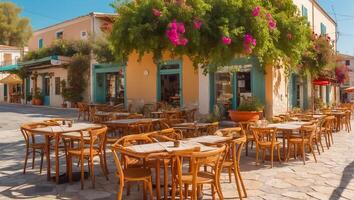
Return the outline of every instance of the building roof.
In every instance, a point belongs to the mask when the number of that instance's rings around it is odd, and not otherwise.
[[[22,50],[22,48],[20,47],[11,46],[5,45],[0,45],[0,50]]]
[[[317,0],[312,0],[312,1],[321,11],[326,17],[336,25],[337,25],[336,21],[331,17],[323,7],[319,4]]]
[[[69,22],[73,21],[86,17],[90,16],[103,17],[114,17],[118,16],[117,14],[113,13],[105,13],[95,12],[91,12],[91,13],[84,15],[80,16],[70,19],[64,21],[51,25],[50,26],[35,30],[34,33],[47,29],[53,27]]]

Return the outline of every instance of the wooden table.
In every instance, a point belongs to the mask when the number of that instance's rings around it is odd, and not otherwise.
[[[212,124],[210,123],[178,123],[180,124],[176,124],[172,125],[173,128],[178,129],[182,131],[191,131],[195,130],[195,131],[200,133],[201,135],[203,131],[207,131],[205,130]]]
[[[58,149],[60,137],[61,134],[73,132],[78,132],[94,128],[100,127],[100,125],[88,123],[74,123],[71,128],[67,125],[53,126],[49,126],[40,128],[32,129],[31,131],[36,134],[41,134],[45,136],[46,153],[47,161],[47,179],[50,180],[51,178],[51,172],[50,153],[50,141],[53,137],[54,139],[55,163],[55,179],[56,183],[59,183],[59,151]]]
[[[165,152],[170,153],[174,151],[178,151],[192,149],[198,147],[199,147],[202,152],[213,150],[215,149],[215,147],[207,146],[197,142],[185,140],[181,140],[180,142],[180,146],[178,147],[174,147],[174,143],[172,142],[163,142],[144,144],[130,146],[126,148],[133,153],[130,156],[136,157],[138,155],[139,158],[145,158],[154,153],[156,153]],[[160,159],[156,159],[156,193],[157,199],[161,199],[160,190]],[[168,185],[164,185],[164,187],[168,187]],[[164,198],[167,199],[167,197]],[[130,154],[125,154],[128,155]]]
[[[289,122],[273,124],[269,124],[268,123],[267,128],[276,128],[278,132],[279,131],[283,133],[283,159],[286,159],[286,150],[285,152],[286,147],[285,142],[285,138],[292,134],[296,131],[299,131],[303,125],[309,124],[309,122],[293,121],[294,122]]]

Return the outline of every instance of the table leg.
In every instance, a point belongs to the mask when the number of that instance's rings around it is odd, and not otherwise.
[[[285,131],[283,131],[283,138],[282,136],[283,142],[282,140],[283,144],[283,159],[285,162],[286,158],[286,148],[285,137],[286,137],[288,133]]]
[[[157,199],[160,199],[160,159],[156,159],[156,195]]]
[[[45,140],[46,152],[47,168],[47,180],[50,181],[51,177],[51,170],[50,155],[50,138],[47,134],[45,137]]]
[[[57,184],[59,184],[59,137],[57,134],[55,137],[55,171],[56,169],[55,175],[55,179]]]

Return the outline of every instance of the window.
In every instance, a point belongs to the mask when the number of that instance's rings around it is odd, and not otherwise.
[[[346,60],[345,62],[346,66],[350,66],[350,60]]]
[[[55,93],[56,95],[60,95],[61,93],[61,92],[60,89],[61,91],[60,84],[60,77],[55,77]]]
[[[41,37],[38,41],[38,48],[43,48],[44,42],[43,44],[43,40]]]
[[[321,36],[322,34],[323,36],[327,34],[326,27],[322,22],[320,25],[321,32]]]
[[[57,32],[56,33],[56,39],[63,39],[63,31],[59,31]]]
[[[87,39],[88,35],[86,31],[81,31],[81,36],[80,34],[81,38],[82,39]]]
[[[308,10],[303,4],[302,6],[302,15],[304,18],[305,16],[307,20],[308,18]]]

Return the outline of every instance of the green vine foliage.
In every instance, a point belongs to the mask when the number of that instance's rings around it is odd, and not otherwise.
[[[28,52],[23,58],[22,61],[27,61],[39,59],[46,57],[55,55],[71,57],[77,54],[89,55],[90,54],[92,49],[92,45],[89,41],[79,40],[55,40],[50,46],[33,51]]]
[[[333,45],[332,45],[328,36],[319,36],[313,35],[312,38],[311,44],[307,50],[304,54],[302,58],[301,64],[299,66],[299,72],[304,75],[309,74],[315,78],[318,78],[319,76],[330,77],[334,77],[334,70],[336,66],[336,54]]]
[[[80,40],[74,41],[61,40],[57,40],[52,44],[50,46],[33,51],[29,52],[23,59],[23,61],[27,61],[39,59],[46,57],[55,55],[71,57],[71,60],[67,67],[68,73],[68,79],[66,83],[62,83],[62,95],[65,101],[76,102],[82,101],[83,97],[82,95],[85,90],[87,86],[87,71],[90,66],[90,54],[92,50],[92,42]],[[27,73],[28,69],[22,66],[21,71],[25,71],[22,73]]]
[[[211,65],[220,66],[227,66],[237,56],[253,56],[258,58],[262,64],[284,64],[290,67],[295,67],[301,60],[302,54],[308,47],[310,43],[311,30],[306,20],[298,14],[298,9],[291,0],[195,0],[177,1],[155,0],[135,0],[137,1],[119,2],[114,6],[119,15],[114,24],[110,40],[117,59],[121,61],[127,61],[129,55],[135,51],[142,57],[145,53],[153,53],[156,64],[160,61],[164,52],[170,52],[175,56],[186,55],[191,59],[195,67],[200,66],[207,70]],[[171,43],[165,34],[168,26],[173,20],[184,23],[185,31],[184,35],[188,40],[188,44],[184,46],[176,46]],[[257,42],[251,54],[245,53],[243,44],[245,34],[250,34]],[[277,24],[275,29],[269,29],[269,21],[266,16],[270,14]],[[232,39],[231,45],[225,45],[220,39],[225,36]],[[193,23],[196,19],[202,22],[201,29],[196,29]],[[259,16],[253,16],[252,12],[258,6],[260,10]],[[153,9],[160,11],[161,15],[157,16],[153,13]]]

